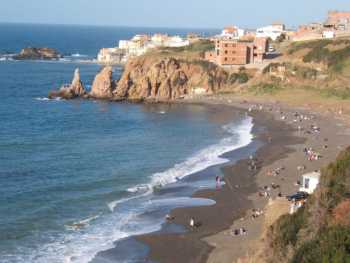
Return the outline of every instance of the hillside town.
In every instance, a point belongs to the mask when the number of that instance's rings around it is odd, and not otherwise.
[[[187,37],[175,36],[170,36],[166,34],[142,35],[136,35],[132,39],[119,41],[118,47],[106,48],[102,48],[97,57],[98,63],[105,64],[125,64],[129,58],[140,56],[153,49],[162,48],[187,47],[192,43],[201,39],[209,39],[216,45],[213,50],[205,52],[203,59],[221,66],[239,66],[250,65],[252,66],[261,64],[267,59],[269,54],[273,54],[275,51],[274,42],[291,41],[291,42],[321,39],[330,39],[350,36],[350,12],[340,11],[329,11],[325,22],[315,22],[305,25],[301,25],[295,30],[287,29],[285,25],[281,22],[276,22],[266,26],[260,27],[255,30],[249,30],[241,28],[237,26],[226,26],[219,35],[207,38],[201,37],[191,34]]]

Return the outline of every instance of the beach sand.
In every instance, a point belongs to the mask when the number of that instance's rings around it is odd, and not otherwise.
[[[346,147],[350,137],[350,132],[341,119],[335,119],[333,115],[326,116],[310,110],[291,108],[274,103],[257,105],[256,103],[217,97],[189,102],[194,103],[225,104],[245,109],[251,108],[251,114],[258,126],[264,126],[266,130],[257,132],[258,138],[266,144],[258,150],[254,156],[258,161],[258,169],[252,171],[248,169],[248,160],[241,160],[233,165],[227,165],[222,168],[226,184],[221,190],[210,190],[200,191],[194,194],[195,197],[203,197],[212,199],[216,201],[215,206],[175,209],[170,214],[175,217],[174,223],[183,225],[188,228],[188,232],[184,234],[165,234],[159,233],[143,235],[135,238],[145,243],[150,247],[149,259],[158,262],[205,262],[218,263],[249,262],[249,256],[256,254],[262,246],[264,231],[282,214],[288,212],[289,205],[284,196],[297,191],[296,181],[301,179],[301,174],[320,169],[334,159],[339,152]],[[308,161],[302,150],[306,147],[311,147],[321,154],[322,158],[316,161]],[[281,186],[277,189],[269,191],[271,197],[262,197],[258,195],[259,190],[265,186],[269,186],[273,183]],[[248,231],[246,236],[231,236],[231,230],[243,227]],[[250,218],[252,208],[264,210],[264,215],[254,219]],[[189,227],[189,221],[192,216],[202,225],[192,231]],[[296,111],[310,118],[301,122],[294,122],[295,117],[293,116]],[[312,125],[317,125],[321,129],[320,133],[313,132],[307,133]],[[267,172],[281,167],[283,167],[278,175],[274,176]],[[306,165],[306,170],[298,171],[297,166]],[[282,192],[283,198],[278,198],[278,192]],[[259,262],[259,259],[255,258],[252,262]],[[302,130],[298,132],[298,125]]]

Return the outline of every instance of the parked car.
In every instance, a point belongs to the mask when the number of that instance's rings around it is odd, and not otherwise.
[[[285,197],[289,200],[287,201],[299,201],[305,199],[307,199],[309,195],[307,192],[303,192],[299,191],[300,192],[296,192],[295,194],[293,194]]]

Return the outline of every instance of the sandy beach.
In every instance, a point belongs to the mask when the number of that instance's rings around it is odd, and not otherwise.
[[[257,164],[254,169],[249,169],[250,159],[242,160],[233,165],[225,165],[222,169],[226,185],[219,190],[208,190],[196,192],[193,196],[208,198],[216,201],[215,205],[209,207],[181,208],[173,210],[171,214],[174,218],[173,223],[183,225],[188,229],[188,233],[174,234],[168,234],[157,233],[136,237],[150,247],[149,259],[158,262],[206,262],[217,263],[250,262],[259,262],[259,259],[251,259],[258,253],[266,228],[272,224],[282,213],[288,213],[290,205],[285,196],[294,193],[300,187],[296,184],[302,174],[320,169],[334,159],[339,151],[346,147],[346,142],[349,141],[350,133],[344,121],[331,115],[320,114],[320,112],[311,112],[310,109],[293,108],[276,103],[266,104],[230,99],[226,97],[215,96],[214,98],[201,99],[189,103],[202,103],[228,105],[234,106],[245,110],[253,117],[256,125],[265,129],[253,131],[257,139],[264,143],[258,150],[253,157]],[[309,161],[302,149],[310,147],[322,157],[317,160]],[[191,216],[199,222],[199,227],[193,230],[188,226]],[[248,234],[238,236],[234,236],[233,231],[244,227]],[[264,213],[254,219],[252,217],[253,209]]]

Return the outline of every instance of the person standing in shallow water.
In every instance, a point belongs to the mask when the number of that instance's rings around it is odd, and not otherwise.
[[[216,176],[216,180],[215,178],[216,182],[216,188],[219,189],[221,185],[221,180],[220,176]]]

